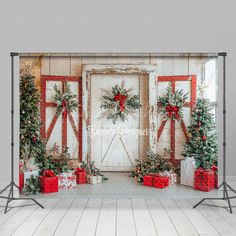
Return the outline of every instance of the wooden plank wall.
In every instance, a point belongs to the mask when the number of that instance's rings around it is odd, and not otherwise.
[[[197,85],[201,84],[202,76],[202,65],[204,58],[200,57],[178,57],[158,56],[160,57],[150,55],[143,57],[126,56],[122,55],[116,54],[116,56],[102,56],[96,55],[90,56],[81,56],[70,54],[68,56],[64,56],[60,57],[56,56],[41,56],[40,67],[40,73],[41,75],[82,76],[82,71],[83,65],[88,64],[150,64],[157,65],[158,71],[157,76],[162,75],[178,75],[197,74]],[[39,58],[35,57],[35,58],[25,56],[21,57],[20,66],[21,70],[27,63],[27,62],[31,62]]]

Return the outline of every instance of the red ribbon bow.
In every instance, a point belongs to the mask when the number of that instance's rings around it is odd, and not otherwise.
[[[169,118],[170,116],[170,118],[173,117],[174,114],[177,120],[178,119],[180,118],[179,113],[179,107],[177,106],[173,106],[169,105],[166,107],[166,111]]]
[[[83,168],[77,168],[76,167],[75,172],[85,172],[85,169]]]
[[[43,175],[45,177],[55,177],[55,175],[53,171],[51,170],[44,170]]]
[[[123,112],[125,108],[124,105],[125,102],[127,98],[128,97],[119,93],[116,95],[115,95],[114,99],[117,103],[119,100],[120,111]]]
[[[213,172],[214,171],[218,171],[218,167],[214,165],[212,167]]]

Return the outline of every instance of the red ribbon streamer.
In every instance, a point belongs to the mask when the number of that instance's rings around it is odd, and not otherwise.
[[[120,111],[123,112],[125,108],[124,104],[127,98],[128,97],[119,93],[116,95],[115,95],[114,99],[117,103],[119,100]]]

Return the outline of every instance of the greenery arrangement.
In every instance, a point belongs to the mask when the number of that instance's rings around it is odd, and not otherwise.
[[[88,175],[99,176],[103,177],[102,178],[102,180],[108,180],[108,178],[102,174],[100,170],[95,166],[95,162],[93,161],[89,162],[91,161],[84,162],[86,161],[82,161],[82,163],[81,168],[85,168],[84,169]]]
[[[23,193],[27,195],[38,194],[40,190],[40,185],[38,177],[34,177],[32,176],[28,179],[26,179],[26,182],[23,189],[22,188]]]
[[[137,108],[138,109],[142,106],[139,102],[139,95],[133,95],[131,94],[132,88],[131,88],[127,90],[124,88],[124,82],[122,82],[121,86],[118,86],[117,83],[114,87],[113,86],[111,91],[106,90],[102,90],[104,91],[105,95],[102,96],[102,103],[101,108],[104,108],[105,110],[102,115],[102,118],[105,117],[112,120],[114,125],[119,118],[123,122],[128,118],[126,117],[130,116],[134,118]]]
[[[188,157],[194,157],[196,161],[196,168],[200,167],[207,170],[212,168],[212,166],[217,164],[217,134],[216,136],[214,117],[210,112],[211,108],[210,106],[210,102],[208,99],[198,98],[195,106],[192,113],[191,122],[190,126],[188,128],[189,140],[184,147],[183,156]]]
[[[54,86],[55,96],[53,97],[53,101],[57,104],[56,113],[57,117],[58,116],[62,113],[63,116],[65,117],[67,114],[67,112],[71,112],[76,111],[78,107],[78,103],[76,101],[76,95],[71,92],[69,84],[66,84],[64,91],[63,93],[62,90],[57,87],[57,85]]]
[[[178,120],[183,118],[183,106],[185,103],[188,97],[188,93],[184,94],[183,91],[184,90],[175,90],[177,91],[173,92],[171,86],[168,86],[166,90],[166,94],[163,96],[159,96],[158,99],[158,112],[162,114],[165,120],[166,119],[173,119]]]
[[[131,171],[130,177],[134,177],[137,178],[138,182],[143,182],[143,176],[151,174],[159,173],[160,172],[169,171],[173,170],[175,173],[177,167],[174,167],[169,161],[162,158],[159,155],[152,152],[150,152],[149,154],[148,152],[147,159],[145,160],[136,160],[136,164],[135,168]]]
[[[37,89],[35,87],[34,82],[34,78],[31,74],[23,73],[20,77],[20,159],[26,160],[32,158],[34,158],[39,168],[40,172],[44,169],[48,168],[49,165],[48,160],[46,157],[46,146],[45,141],[41,138],[40,133],[40,126],[41,128],[39,107],[40,103],[40,96]]]

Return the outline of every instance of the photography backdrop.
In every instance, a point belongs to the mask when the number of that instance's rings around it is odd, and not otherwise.
[[[36,3],[31,1],[12,2],[2,1],[0,9],[1,41],[0,59],[1,65],[1,84],[0,89],[1,111],[1,154],[0,177],[0,188],[9,181],[10,173],[10,62],[9,51],[26,52],[45,52],[49,51],[74,52],[174,52],[215,52],[224,51],[228,52],[227,61],[227,154],[228,164],[227,162],[228,176],[232,181],[235,177],[236,152],[235,137],[235,121],[236,117],[235,106],[235,82],[236,34],[235,27],[236,19],[234,1],[222,2],[211,1],[199,1],[194,3],[187,1],[180,1],[176,2],[170,1],[151,1],[147,2],[141,1],[113,1],[86,2],[78,1],[70,3],[66,2],[61,3],[57,1],[41,1]],[[16,103],[16,117],[18,113],[18,103]],[[19,124],[16,118],[16,128]],[[18,163],[16,157],[16,168]]]

